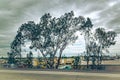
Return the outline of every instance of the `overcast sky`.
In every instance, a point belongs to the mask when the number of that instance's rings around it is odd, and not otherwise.
[[[75,13],[75,16],[79,16],[80,15],[85,17],[89,17],[91,18],[94,25],[94,27],[103,27],[110,30],[114,30],[117,32],[118,36],[116,39],[117,42],[115,46],[111,46],[110,51],[111,53],[116,54],[120,54],[120,15],[120,0],[0,0],[0,55],[6,55],[6,54],[9,50],[10,43],[11,43],[16,34],[17,30],[21,25],[23,23],[33,20],[37,23],[42,15],[49,12],[52,16],[58,17],[66,12],[70,12],[72,9]],[[76,54],[76,55],[84,51],[84,47],[85,47],[84,43],[83,36],[80,36],[78,40],[77,40],[75,44],[68,46],[66,50],[63,52],[67,54],[67,55]]]

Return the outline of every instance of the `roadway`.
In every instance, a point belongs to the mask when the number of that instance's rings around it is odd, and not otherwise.
[[[120,80],[120,73],[114,73],[116,72],[112,73],[113,72],[108,73],[104,73],[92,72],[93,73],[89,72],[68,72],[52,71],[43,71],[31,70],[33,71],[29,70],[31,71],[27,70],[7,70],[3,69],[3,71],[1,68],[0,73],[0,80]]]

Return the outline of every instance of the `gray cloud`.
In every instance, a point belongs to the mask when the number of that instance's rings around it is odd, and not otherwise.
[[[51,0],[53,1],[47,0],[0,0],[0,54],[1,52],[5,54],[6,54],[9,49],[9,46],[13,39],[14,39],[16,32],[18,28],[21,24],[26,22],[30,20],[34,20],[34,21],[38,22],[40,17],[45,13],[46,13],[50,12],[52,16],[58,17],[66,12],[68,12],[72,10],[74,11],[76,16],[81,15],[86,17],[90,17],[92,20],[95,27],[102,26],[102,27],[104,26],[108,29],[112,29],[116,31],[118,34],[119,36],[120,30],[120,1],[118,0],[73,0]],[[112,51],[115,51],[119,53],[120,51],[117,46],[120,44],[119,40],[116,45],[113,47]],[[117,40],[119,39],[118,37]]]

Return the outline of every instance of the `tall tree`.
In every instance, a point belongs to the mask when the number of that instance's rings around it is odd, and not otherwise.
[[[95,32],[94,36],[96,40],[97,46],[98,46],[97,53],[98,58],[97,59],[97,64],[100,65],[102,61],[102,52],[103,54],[102,50],[104,49],[108,49],[111,45],[115,45],[116,41],[115,42],[115,37],[118,35],[113,31],[105,31],[105,29],[103,28],[97,28]]]
[[[44,15],[40,18],[40,22],[37,24],[36,24],[32,21],[27,22],[29,23],[21,24],[23,25],[19,28],[18,32],[21,32],[22,36],[23,36],[22,41],[24,42],[28,40],[32,41],[31,42],[31,44],[30,49],[34,48],[39,49],[44,58],[47,63],[49,68],[53,68],[54,66],[54,59],[56,55],[56,54],[60,54],[59,55],[56,67],[57,69],[60,63],[61,56],[63,52],[67,45],[69,45],[71,43],[75,42],[76,38],[77,40],[77,35],[75,35],[75,33],[85,27],[82,26],[88,26],[88,24],[86,24],[86,20],[82,17],[81,16],[79,17],[74,17],[74,14],[72,10],[71,12],[67,13],[66,13],[59,18],[52,18],[52,16],[48,13]],[[46,57],[49,56],[49,59]],[[89,18],[87,21],[88,22]]]
[[[12,60],[12,63],[14,63],[15,62],[15,57],[19,57],[21,62],[21,46],[23,42],[22,42],[23,37],[21,32],[17,32],[17,34],[14,39],[10,46],[11,47],[11,51],[10,52],[8,52],[8,57],[11,58],[8,60],[8,63],[9,61],[11,62],[10,60]],[[11,59],[12,58],[12,59]]]
[[[86,58],[87,64],[87,68],[89,68],[89,64],[90,56],[90,52],[89,48],[90,44],[91,34],[92,34],[91,30],[93,26],[92,21],[91,23],[90,17],[89,19],[88,17],[86,21],[83,21],[83,25],[81,27],[82,32],[83,30],[84,39],[85,39],[86,53]]]
[[[58,18],[52,17],[49,12],[45,14],[40,18],[40,22],[37,24],[36,25],[34,21],[29,21],[26,23],[22,24],[20,28],[18,29],[18,33],[17,35],[21,34],[21,37],[15,39],[12,44],[11,48],[16,51],[19,50],[15,47],[16,45],[20,47],[21,44],[24,43],[27,41],[31,41],[31,44],[30,49],[39,49],[39,50],[43,56],[47,64],[48,68],[54,68],[54,59],[57,53],[59,55],[57,63],[56,68],[58,68],[62,54],[64,50],[67,46],[68,45],[75,42],[78,37],[77,36],[75,33],[82,30],[85,34],[84,34],[86,42],[86,48],[88,57],[89,55],[88,47],[89,41],[90,29],[92,28],[92,24],[90,19],[88,17],[87,20],[83,17],[82,16],[76,17],[74,17],[74,15],[73,11],[70,12],[65,14]],[[89,56],[88,58],[88,63],[89,61]],[[17,39],[17,43],[13,43],[16,42]],[[49,59],[48,57],[49,55]],[[21,42],[22,40],[22,43]]]
[[[90,35],[88,48],[89,54],[92,59],[92,63],[93,67],[91,68],[95,68],[93,69],[98,68],[99,68],[100,63],[101,65],[103,52],[104,49],[108,49],[111,45],[115,45],[115,41],[116,33],[113,31],[108,31],[108,32],[104,30],[106,29],[103,28],[97,28],[95,31],[95,33],[93,33]]]

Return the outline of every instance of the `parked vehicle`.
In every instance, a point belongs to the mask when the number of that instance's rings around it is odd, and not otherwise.
[[[71,65],[61,65],[63,66],[59,66],[58,69],[68,70],[72,69]]]

